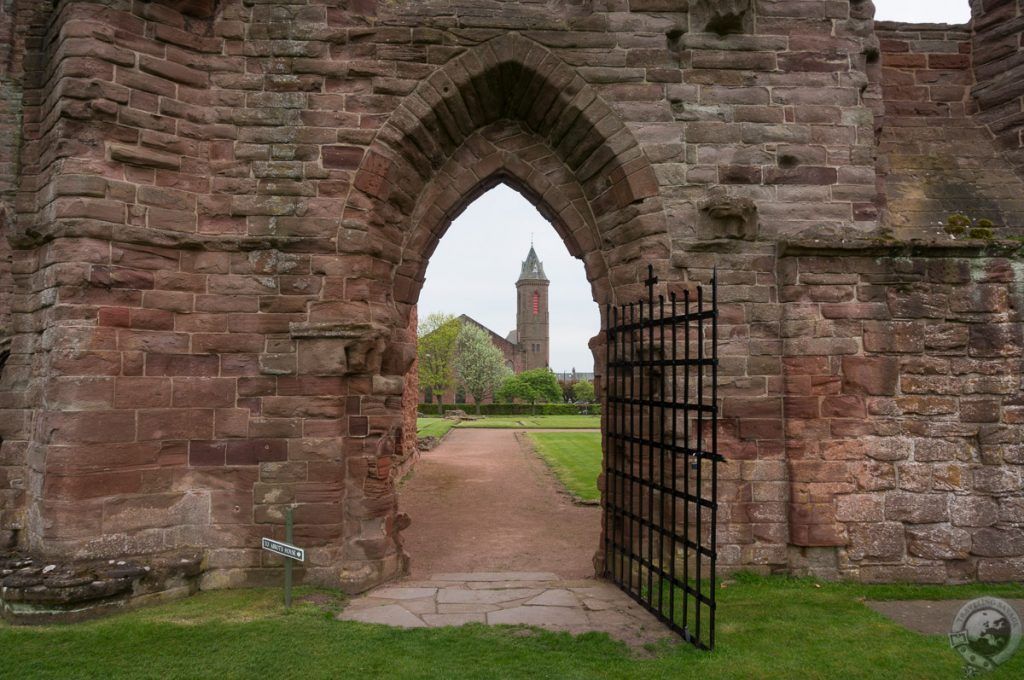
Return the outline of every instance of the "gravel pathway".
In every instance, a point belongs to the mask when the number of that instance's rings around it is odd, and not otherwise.
[[[402,533],[405,549],[411,557],[411,577],[421,579],[437,573],[470,572],[550,572],[565,580],[594,576],[592,560],[599,541],[601,516],[599,507],[575,505],[545,465],[522,440],[522,432],[513,430],[457,429],[451,431],[438,448],[423,454],[400,493],[400,509],[411,517],[412,525]]]

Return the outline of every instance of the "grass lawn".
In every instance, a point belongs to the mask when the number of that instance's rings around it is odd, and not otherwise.
[[[719,593],[718,648],[710,654],[683,645],[665,646],[642,658],[602,634],[569,635],[476,624],[460,628],[406,630],[334,621],[334,595],[316,590],[320,604],[299,603],[289,612],[280,607],[280,591],[268,589],[204,593],[189,599],[85,624],[31,628],[0,626],[0,678],[157,678],[269,678],[545,678],[800,679],[958,678],[963,665],[943,636],[924,636],[908,632],[862,605],[862,598],[970,598],[981,594],[1024,597],[1024,586],[917,587],[820,584],[810,580],[742,575]],[[1024,650],[986,678],[1024,678]]]
[[[417,437],[424,437],[431,436],[441,438],[445,434],[455,425],[454,421],[441,418],[423,417],[417,417]]]
[[[528,435],[538,453],[548,464],[565,487],[575,496],[584,501],[598,501],[600,496],[597,484],[597,478],[601,471],[602,460],[601,441],[601,434],[597,432],[535,432]]]
[[[557,416],[536,416],[522,415],[520,416],[489,416],[483,417],[479,420],[461,422],[457,427],[468,428],[524,429],[600,429],[600,416],[579,415]]]

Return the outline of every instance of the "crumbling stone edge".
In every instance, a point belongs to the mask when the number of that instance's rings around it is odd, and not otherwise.
[[[202,554],[193,552],[111,560],[84,560],[42,561],[23,554],[0,555],[0,618],[14,625],[34,625],[79,622],[145,605],[186,597],[199,591],[199,578],[203,570]]]

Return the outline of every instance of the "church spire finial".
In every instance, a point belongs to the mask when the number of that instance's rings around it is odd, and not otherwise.
[[[531,245],[526,259],[522,263],[521,272],[519,280],[548,280],[544,272],[543,265],[536,253],[531,237]]]

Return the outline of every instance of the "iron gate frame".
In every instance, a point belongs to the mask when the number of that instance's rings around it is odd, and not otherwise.
[[[658,280],[649,264],[646,301],[606,307],[605,445],[603,510],[604,518],[605,575],[686,641],[701,649],[712,650],[715,644],[718,463],[725,459],[718,454],[718,404],[717,399],[718,345],[717,270],[712,274],[710,308],[706,308],[703,285],[698,285],[692,300],[689,288],[684,289],[681,311],[676,294],[671,292],[667,311],[665,295],[659,295],[656,310],[654,288]],[[704,350],[710,325],[710,357]],[[666,479],[666,457],[671,463],[670,478]],[[682,334],[683,356],[679,358],[680,330]],[[680,501],[682,505],[682,523],[678,522]],[[710,404],[705,398],[709,379]],[[680,551],[683,571],[677,570]],[[666,347],[666,330],[671,341]]]

